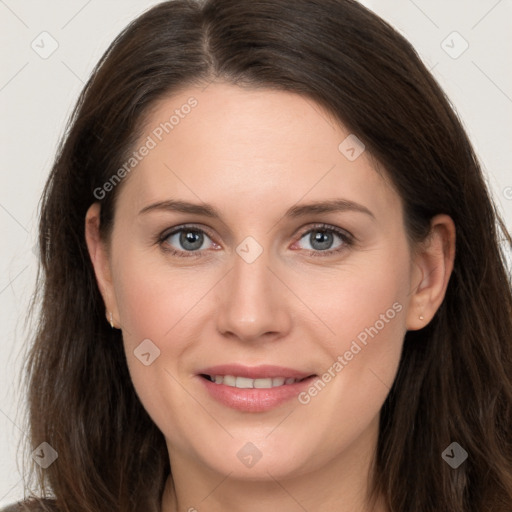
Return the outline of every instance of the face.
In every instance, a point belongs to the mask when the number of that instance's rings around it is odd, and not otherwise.
[[[102,278],[102,292],[116,324],[121,327],[129,371],[140,400],[166,438],[171,462],[183,461],[220,473],[252,480],[289,477],[334,464],[352,452],[364,453],[376,438],[380,411],[395,377],[409,317],[417,272],[406,237],[401,199],[356,140],[315,103],[294,93],[249,89],[218,83],[203,89],[191,87],[155,105],[137,148],[139,161],[122,183],[117,200],[107,270]]]

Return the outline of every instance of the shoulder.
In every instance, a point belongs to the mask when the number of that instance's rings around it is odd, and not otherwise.
[[[15,503],[9,505],[1,509],[0,508],[0,512],[57,512],[57,509],[55,505],[55,501],[50,499],[36,499],[32,498],[27,500],[19,501]]]

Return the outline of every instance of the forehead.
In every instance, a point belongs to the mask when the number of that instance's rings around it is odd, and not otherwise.
[[[343,197],[369,205],[378,210],[395,209],[399,206],[399,196],[375,169],[373,162],[354,136],[317,104],[310,99],[294,93],[267,89],[249,89],[221,83],[209,85],[205,88],[191,87],[159,101],[147,116],[143,132],[134,150],[138,153],[136,164],[131,171],[121,193],[131,206],[139,209],[151,202],[177,197],[198,202],[215,203],[219,208],[231,206],[234,214],[246,214],[279,205],[286,208],[298,202]]]

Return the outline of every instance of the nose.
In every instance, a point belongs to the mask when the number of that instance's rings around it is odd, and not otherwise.
[[[291,293],[283,283],[283,277],[272,267],[268,253],[264,251],[255,261],[248,262],[235,253],[233,257],[233,267],[221,284],[218,297],[219,303],[217,322],[217,328],[221,335],[247,342],[276,340],[287,335],[291,329],[292,321],[290,309]]]

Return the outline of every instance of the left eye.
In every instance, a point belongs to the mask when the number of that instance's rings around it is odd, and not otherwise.
[[[350,244],[350,239],[348,235],[332,228],[317,228],[307,231],[301,238],[299,242],[305,239],[309,246],[310,247],[304,247],[306,250],[324,252],[333,252],[339,250],[345,246]],[[336,236],[340,241],[337,246],[333,247]]]

